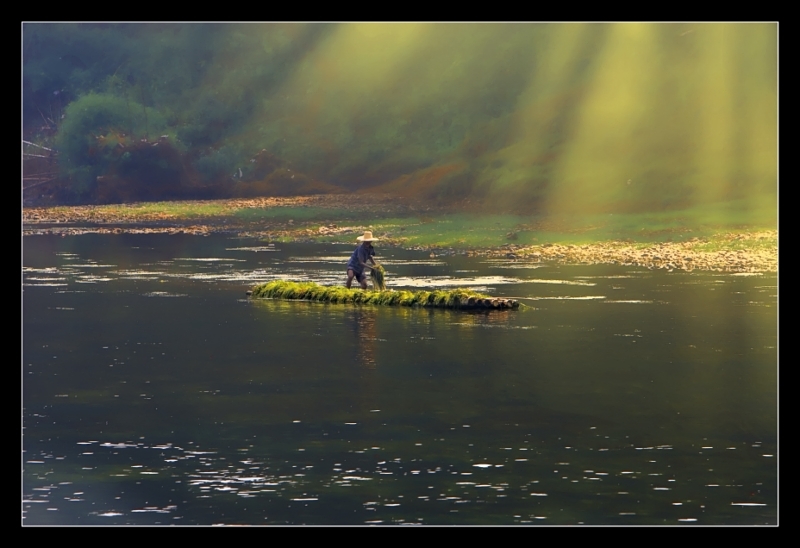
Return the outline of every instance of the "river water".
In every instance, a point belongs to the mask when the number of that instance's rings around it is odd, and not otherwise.
[[[226,236],[136,235],[27,236],[23,241],[22,466],[22,524],[675,524],[776,524],[778,520],[777,407],[777,275],[668,272],[618,266],[564,266],[376,248],[390,288],[470,286],[493,295],[522,298],[526,311],[469,312],[247,300],[245,289],[273,278],[341,284],[352,245],[274,244]]]

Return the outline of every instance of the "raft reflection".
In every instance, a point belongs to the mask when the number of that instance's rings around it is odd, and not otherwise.
[[[353,307],[353,331],[355,335],[356,341],[355,347],[356,351],[356,362],[368,369],[376,369],[377,365],[376,356],[376,346],[378,340],[376,322],[377,311],[373,309],[365,307]]]

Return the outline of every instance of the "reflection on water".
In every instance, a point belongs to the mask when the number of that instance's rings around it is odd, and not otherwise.
[[[373,308],[363,307],[358,307],[353,309],[353,330],[356,340],[354,344],[357,350],[356,361],[368,369],[376,369],[376,345],[382,340],[378,338],[376,326],[377,313]]]
[[[462,314],[458,314],[453,319],[452,325],[464,328],[487,328],[516,329],[521,330],[536,329],[537,325],[519,325],[512,321],[513,315],[517,312],[510,310],[499,310],[497,311],[481,311]],[[468,337],[471,336],[467,331],[460,336]]]
[[[568,267],[541,265],[527,271],[508,264],[459,256],[430,262],[423,253],[381,250],[395,280],[484,279],[490,294],[537,300],[527,311],[468,312],[245,299],[244,290],[255,282],[280,277],[341,284],[349,246],[301,245],[250,253],[264,244],[221,237],[88,235],[63,238],[40,236],[25,238],[23,281],[24,454],[23,515],[25,524],[274,524],[278,523],[439,524],[756,524],[777,522],[777,374],[776,277],[642,272],[615,267]]]

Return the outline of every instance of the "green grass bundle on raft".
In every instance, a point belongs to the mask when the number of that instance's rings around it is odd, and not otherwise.
[[[373,283],[373,287],[375,290],[384,291],[387,289],[385,283],[385,270],[382,265],[378,265],[374,268],[370,269],[370,277]]]
[[[462,288],[450,290],[418,291],[398,290],[366,291],[359,289],[350,289],[340,286],[322,286],[312,282],[299,283],[278,280],[255,287],[250,294],[254,298],[273,298],[340,303],[431,307],[457,309],[477,309],[484,308],[515,309],[521,307],[517,301],[492,297]]]

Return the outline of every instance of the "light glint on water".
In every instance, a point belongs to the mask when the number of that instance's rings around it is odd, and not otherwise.
[[[701,273],[669,275],[697,284],[660,285],[661,274],[602,267],[515,270],[514,283],[487,286],[493,295],[524,294],[541,301],[534,311],[485,315],[441,310],[374,308],[274,301],[252,302],[242,298],[255,277],[295,276],[286,270],[289,257],[339,257],[346,245],[289,246],[267,253],[244,253],[223,236],[210,236],[194,251],[192,238],[139,235],[128,240],[136,249],[116,248],[96,236],[27,238],[23,279],[55,275],[67,289],[25,286],[23,323],[25,375],[23,509],[26,524],[154,524],[177,520],[184,524],[239,523],[454,523],[649,524],[660,523],[741,524],[777,522],[776,372],[776,318],[767,308],[750,306],[745,320],[737,303],[705,290],[715,279]],[[495,279],[492,265],[467,257],[444,257],[441,265],[413,265],[426,255],[386,250],[397,279],[414,277],[413,269],[423,266],[446,278]],[[726,278],[737,298],[761,302],[768,297],[755,287],[773,281],[767,276]],[[302,263],[303,279],[344,284],[343,270],[330,263]],[[615,276],[626,276],[625,287],[612,293],[619,301],[654,301],[640,306],[607,306]],[[548,275],[554,280],[591,279],[591,284],[538,283]],[[175,257],[220,259],[213,261],[170,261]],[[103,283],[80,284],[90,276],[106,279]],[[152,276],[146,265],[164,262]]]

